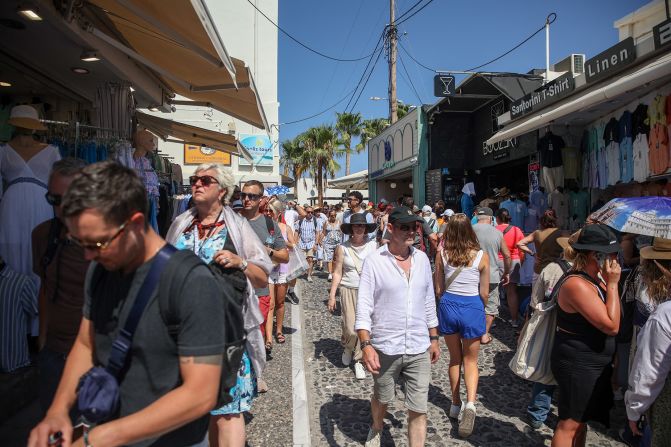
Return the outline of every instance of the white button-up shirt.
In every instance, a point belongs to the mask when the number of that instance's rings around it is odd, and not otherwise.
[[[416,355],[424,352],[430,347],[429,328],[438,327],[430,262],[426,254],[412,247],[410,275],[408,279],[405,273],[398,265],[394,257],[385,245],[369,255],[364,261],[358,293],[355,326],[355,330],[366,330],[370,332],[372,346],[386,355]]]

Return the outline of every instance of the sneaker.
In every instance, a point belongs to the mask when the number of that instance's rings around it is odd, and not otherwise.
[[[543,422],[535,419],[530,418],[532,417],[527,416],[526,421],[529,426],[535,430],[536,430],[540,429],[543,425]]]
[[[329,273],[327,280],[330,282],[331,280],[332,282],[332,274]]]
[[[268,390],[269,389],[267,384],[263,378],[257,378],[257,391],[260,393],[266,393]]]
[[[474,403],[468,402],[464,408],[460,422],[459,421],[458,433],[460,437],[465,438],[471,435],[473,431],[476,415],[476,411]]]
[[[356,379],[359,380],[364,380],[366,377],[366,373],[365,368],[361,362],[356,362],[354,366],[354,370]]]
[[[622,392],[621,388],[619,388],[615,390],[614,389],[613,396],[614,401],[622,401],[624,400],[624,396]]]
[[[458,405],[454,404],[451,404],[449,412],[449,418],[454,419],[458,419],[460,415],[464,405],[463,402],[462,403]]]
[[[381,439],[381,433],[382,432],[373,430],[371,426],[368,433],[367,439],[364,446],[367,447],[380,447]]]
[[[307,277],[307,282],[312,283],[313,281],[313,279],[311,275]]]
[[[353,356],[352,350],[346,348],[343,352],[341,359],[342,362],[344,366],[349,366],[352,360]]]
[[[299,303],[299,299],[293,290],[289,292],[288,292],[287,296],[288,296],[291,303],[295,305],[298,305]]]
[[[518,320],[512,320],[512,319],[509,321],[513,329],[517,329],[519,328],[519,324]]]

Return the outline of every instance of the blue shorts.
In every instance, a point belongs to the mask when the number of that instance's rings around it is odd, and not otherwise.
[[[486,333],[485,311],[483,303],[479,295],[473,296],[463,296],[445,292],[440,299],[438,308],[439,332],[442,335],[460,334],[461,338],[466,339],[471,339],[478,338]]]

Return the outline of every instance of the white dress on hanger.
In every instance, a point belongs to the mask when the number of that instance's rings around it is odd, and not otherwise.
[[[36,154],[26,162],[9,144],[0,145],[0,177],[3,189],[0,193],[0,255],[12,269],[19,273],[27,275],[39,282],[37,276],[33,273],[32,252],[32,232],[35,227],[46,220],[53,218],[53,208],[46,200],[48,178],[53,164],[61,158],[58,148],[50,144]]]

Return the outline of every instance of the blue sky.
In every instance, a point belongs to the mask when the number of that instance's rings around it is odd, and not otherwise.
[[[507,51],[542,26],[548,13],[555,12],[557,17],[550,30],[550,62],[554,63],[570,53],[584,53],[588,59],[618,42],[618,35],[613,22],[647,3],[641,0],[508,0],[464,1],[434,0],[431,4],[399,27],[402,44],[416,59],[429,67],[444,70],[462,70],[479,65]],[[353,59],[370,54],[384,26],[389,20],[389,0],[279,0],[279,25],[301,41],[321,52],[341,59]],[[281,123],[302,119],[325,109],[337,102],[355,87],[367,62],[334,62],[309,52],[280,33],[278,81]],[[503,59],[481,69],[489,71],[527,72],[532,68],[545,68],[545,32],[541,33]],[[387,98],[388,73],[387,62],[382,55],[355,109],[365,118],[388,117],[387,101],[370,101],[372,96]],[[433,95],[433,74],[415,63],[400,50],[400,54],[409,75],[423,103],[430,104],[438,100]],[[342,112],[349,98],[336,108],[322,115],[300,123],[280,126],[280,141],[294,137],[309,127],[325,123],[335,123],[335,111]],[[419,100],[405,79],[407,75],[399,63],[398,72],[398,98],[409,104],[418,104]],[[365,152],[353,156],[351,172],[367,168],[367,156]],[[396,0],[397,16],[407,10],[417,0]],[[344,157],[338,175],[344,175]]]

